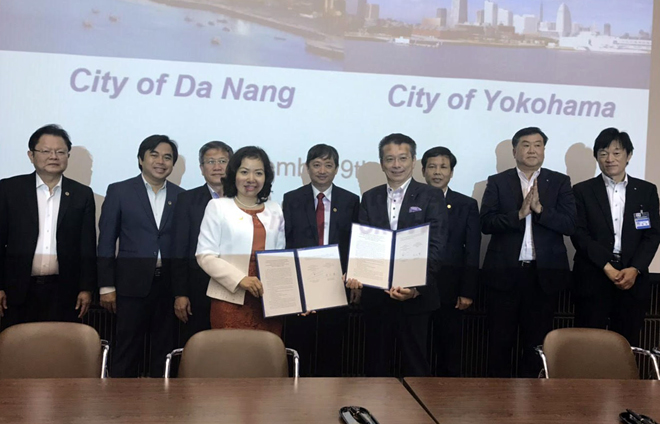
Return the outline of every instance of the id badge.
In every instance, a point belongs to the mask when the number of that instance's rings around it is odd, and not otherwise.
[[[638,213],[634,213],[634,218],[635,226],[637,230],[650,229],[651,227],[649,214],[650,213],[641,211]]]

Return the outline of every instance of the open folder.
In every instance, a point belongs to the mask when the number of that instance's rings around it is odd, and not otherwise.
[[[365,286],[386,289],[394,287],[413,287],[426,285],[430,223],[395,231],[367,226],[353,223],[352,227],[347,274],[347,278],[353,278],[359,281]]]
[[[264,291],[262,299],[265,318],[337,307],[348,305],[344,283],[342,277],[342,272],[338,246],[333,245],[291,250],[263,251],[256,252],[256,257],[259,275]]]

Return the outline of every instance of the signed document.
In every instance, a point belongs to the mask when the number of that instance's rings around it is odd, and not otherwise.
[[[366,286],[384,289],[389,289],[393,287],[414,287],[426,285],[426,278],[430,224],[394,231],[366,226],[354,223],[352,226],[347,277],[356,279]]]
[[[256,253],[259,274],[264,290],[262,299],[265,318],[349,305],[347,299],[342,276],[338,245],[333,245],[293,250],[265,251]]]

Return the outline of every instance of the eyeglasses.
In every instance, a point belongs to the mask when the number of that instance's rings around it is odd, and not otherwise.
[[[49,157],[54,153],[56,156],[61,158],[69,155],[69,151],[59,150],[55,151],[51,150],[40,150],[34,149],[33,152],[35,152],[47,157]]]
[[[204,160],[203,163],[205,165],[212,166],[212,167],[216,165],[217,164],[221,165],[225,165],[229,162],[228,161],[227,159],[217,159],[219,160],[214,159]]]

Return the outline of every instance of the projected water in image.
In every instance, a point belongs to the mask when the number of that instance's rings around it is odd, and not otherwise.
[[[306,51],[306,39],[301,35],[242,19],[193,7],[183,8],[145,0],[8,0],[0,3],[0,50],[27,51],[113,57],[154,59],[323,70],[341,70],[341,62]]]
[[[0,6],[0,49],[118,57],[155,59],[385,74],[645,89],[649,88],[650,70],[652,0],[609,1],[595,0],[415,0],[58,0],[4,0]]]

